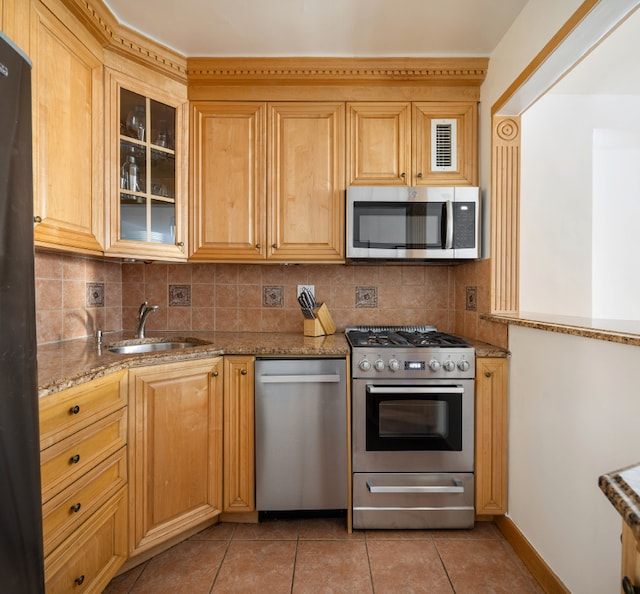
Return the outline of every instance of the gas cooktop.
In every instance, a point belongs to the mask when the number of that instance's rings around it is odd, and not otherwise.
[[[347,328],[346,334],[349,344],[353,347],[402,347],[406,348],[437,347],[443,348],[452,347],[469,347],[469,343],[458,337],[437,331],[434,326],[389,326],[385,327],[377,326],[361,326],[357,327]]]

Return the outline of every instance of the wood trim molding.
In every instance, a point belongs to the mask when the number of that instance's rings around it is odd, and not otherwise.
[[[99,42],[105,50],[110,50],[180,82],[186,83],[186,60],[184,56],[120,24],[107,6],[100,0],[61,0],[64,5]]]
[[[520,194],[520,154],[521,132],[520,118],[493,116],[492,121],[491,202],[491,313],[517,313],[519,308],[519,216]]]
[[[540,66],[563,42],[585,17],[601,0],[585,0],[566,22],[534,58],[493,105],[491,112],[493,116],[518,90],[531,76]]]
[[[305,81],[315,83],[340,83],[367,82],[414,81],[424,84],[480,86],[486,77],[488,62],[487,58],[454,58],[442,59],[420,58],[363,59],[359,58],[187,58],[188,81],[213,84],[249,84],[290,83],[297,84]]]
[[[522,533],[513,521],[508,516],[497,516],[494,520],[498,528],[518,556],[526,566],[547,594],[570,594],[570,592],[558,577],[540,556],[535,549]]]

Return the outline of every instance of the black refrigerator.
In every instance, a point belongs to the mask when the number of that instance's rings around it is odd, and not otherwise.
[[[0,590],[14,594],[44,592],[44,583],[38,413],[34,271],[32,152],[31,97],[31,64],[24,54],[0,32]]]

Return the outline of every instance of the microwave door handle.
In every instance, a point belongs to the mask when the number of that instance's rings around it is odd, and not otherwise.
[[[445,242],[444,249],[452,249],[453,243],[453,205],[452,201],[448,200],[445,204],[446,229]]]

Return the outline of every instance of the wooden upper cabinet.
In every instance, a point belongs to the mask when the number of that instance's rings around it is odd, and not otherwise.
[[[347,123],[348,185],[408,185],[410,173],[411,130],[411,107],[409,103],[400,102],[351,103],[347,104],[348,116]]]
[[[312,262],[344,261],[344,153],[345,105],[341,102],[283,102],[269,104],[269,184],[268,257],[272,260],[291,262],[307,261]]]
[[[431,185],[477,185],[477,103],[473,102],[358,102],[347,104],[347,142],[348,168],[347,185],[405,185],[412,186]]]
[[[344,102],[289,102],[275,103],[247,102],[205,102],[191,103],[191,261],[251,262],[267,260],[289,262],[331,262],[344,261]]]
[[[106,251],[108,255],[169,261],[185,261],[187,257],[187,132],[188,104],[185,86],[169,81],[162,81],[150,73],[144,81],[133,75],[106,68],[105,77],[107,89],[106,100],[107,114],[105,135],[107,140],[105,159],[109,166],[107,181],[108,230]]]
[[[264,260],[266,253],[266,104],[258,102],[207,102],[191,103],[191,186],[190,231],[191,260],[246,261]]]
[[[473,102],[414,102],[412,106],[412,185],[465,185],[474,186],[478,185],[478,163],[477,104]]]
[[[34,203],[35,237],[36,245],[90,254],[103,254],[103,198],[104,194],[103,159],[103,70],[101,58],[102,47],[80,26],[73,26],[75,21],[63,24],[39,2],[32,3],[30,47],[33,66]],[[71,30],[77,31],[78,36],[72,34]]]

